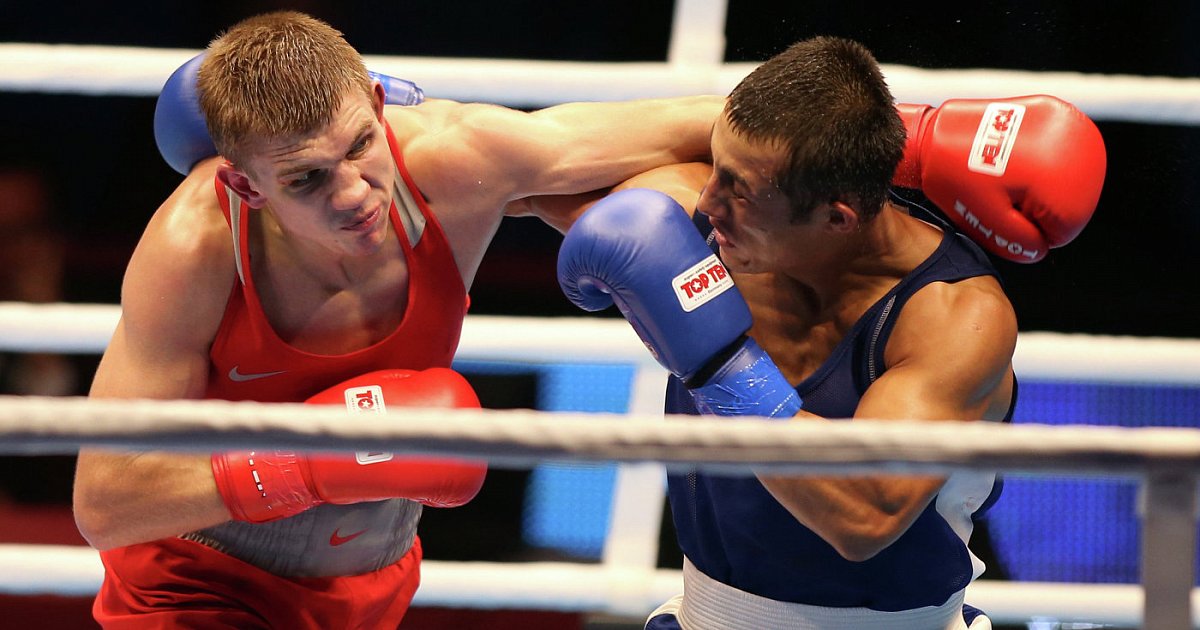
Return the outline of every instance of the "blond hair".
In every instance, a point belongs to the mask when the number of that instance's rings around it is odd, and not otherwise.
[[[230,28],[210,44],[198,73],[199,100],[211,136],[219,152],[234,163],[242,161],[257,142],[277,138],[288,138],[312,133],[329,124],[348,90],[359,89],[370,96],[371,82],[360,54],[344,40],[341,33],[326,23],[299,12],[279,11],[248,18]]]

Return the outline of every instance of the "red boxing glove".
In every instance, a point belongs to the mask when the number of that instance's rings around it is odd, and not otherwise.
[[[324,503],[345,504],[405,497],[433,507],[452,507],[465,504],[478,493],[486,473],[485,463],[450,459],[396,458],[389,452],[359,452],[352,455],[328,455],[312,456],[291,451],[265,450],[213,454],[212,469],[221,496],[234,519],[258,524],[291,516]],[[464,377],[447,368],[434,368],[422,371],[384,370],[356,377],[308,399],[310,404],[340,404],[357,413],[386,413],[387,406],[479,408],[479,401]]]
[[[952,99],[939,106],[899,104],[897,108],[909,133],[904,155],[892,182],[900,186],[921,189],[959,228],[988,251],[1014,262],[1032,263],[1042,259],[1050,248],[1065,245],[1077,236],[1091,218],[1099,198],[1106,167],[1105,145],[1095,124],[1071,104],[1051,96],[1039,95],[1004,99]]]

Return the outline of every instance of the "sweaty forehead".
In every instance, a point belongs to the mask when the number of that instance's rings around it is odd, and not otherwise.
[[[775,175],[785,163],[786,157],[785,151],[775,143],[751,140],[735,132],[723,116],[715,124],[712,134],[711,149],[715,168],[722,171],[752,187],[775,186]]]
[[[266,139],[259,144],[256,153],[259,162],[266,166],[265,170],[275,175],[285,175],[293,172],[314,169],[341,159],[358,143],[363,136],[371,132],[375,120],[372,116],[355,115],[346,117],[336,117],[327,127],[308,134]]]

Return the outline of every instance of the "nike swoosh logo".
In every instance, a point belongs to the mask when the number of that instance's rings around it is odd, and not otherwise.
[[[244,374],[240,372],[238,366],[234,366],[228,373],[228,377],[231,381],[238,382],[244,382],[268,377],[283,374],[285,370],[269,372]]]
[[[330,545],[336,547],[345,544],[367,532],[369,528],[367,528],[344,537],[339,535],[338,530],[332,533],[329,541]]]

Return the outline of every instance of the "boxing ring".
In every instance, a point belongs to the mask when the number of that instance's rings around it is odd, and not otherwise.
[[[496,466],[526,468],[546,462],[616,462],[608,516],[598,563],[503,563],[426,561],[415,605],[599,612],[637,619],[680,590],[680,572],[655,568],[665,468],[695,464],[732,474],[747,474],[750,468],[828,474],[864,472],[944,472],[965,468],[1050,477],[1117,477],[1138,486],[1142,522],[1140,583],[1092,584],[1037,581],[978,581],[969,588],[967,602],[986,610],[996,623],[1025,623],[1036,617],[1162,629],[1200,625],[1200,590],[1193,590],[1200,435],[1198,429],[866,422],[826,424],[733,422],[703,419],[663,420],[661,400],[665,375],[624,322],[591,318],[545,320],[471,316],[464,327],[459,362],[537,365],[570,361],[629,367],[627,408],[620,414],[570,412],[405,410],[404,423],[372,424],[316,407],[211,401],[145,402],[0,397],[0,451],[9,454],[71,453],[83,444],[167,449],[232,447],[267,434],[282,446],[392,449],[486,457]],[[724,62],[724,2],[687,0],[676,2],[669,54],[665,62],[607,63],[366,56],[370,69],[413,80],[432,96],[532,108],[573,100],[608,100],[704,93],[727,93],[754,65]],[[924,69],[884,64],[883,69],[898,101],[936,104],[948,98],[1046,92],[1068,99],[1095,120],[1200,125],[1200,79],[1038,72]],[[1022,381],[1200,387],[1200,341],[1025,333],[1020,338],[1014,363]],[[0,91],[154,97],[168,75],[198,50],[16,43],[0,43]],[[0,303],[0,352],[101,353],[120,313],[113,304],[36,305]],[[96,553],[87,547],[0,544],[0,593],[91,595],[103,575]]]

